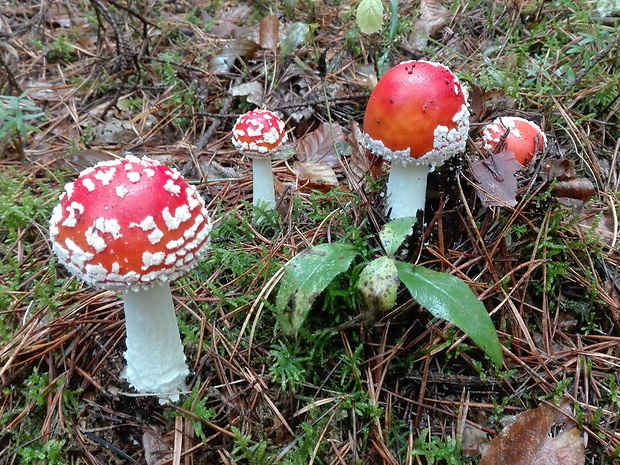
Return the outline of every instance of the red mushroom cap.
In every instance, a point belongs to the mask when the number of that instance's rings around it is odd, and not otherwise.
[[[482,137],[485,144],[484,148],[491,151],[508,150],[513,152],[517,161],[524,166],[532,160],[536,154],[544,150],[546,142],[546,137],[539,126],[532,122],[526,119],[518,117],[500,117],[484,127],[482,131]],[[501,147],[497,147],[501,142]]]
[[[177,171],[149,158],[139,158],[129,155],[124,159],[102,162],[81,172],[74,182],[67,184],[53,213],[50,224],[50,234],[54,250],[59,260],[72,274],[93,286],[110,289],[136,289],[149,286],[160,281],[171,281],[190,270],[207,251],[212,226],[203,201],[194,188],[187,183]]]
[[[267,110],[256,109],[248,112],[239,117],[233,128],[232,143],[240,152],[249,157],[257,157],[261,158],[268,157],[280,150],[287,138],[284,123],[275,113]]]
[[[422,163],[433,165],[440,165],[448,158],[464,150],[469,129],[469,113],[467,103],[467,93],[462,87],[457,77],[446,67],[440,64],[421,60],[403,62],[390,69],[378,82],[371,94],[366,110],[363,124],[368,149],[374,154],[389,160],[396,159],[407,161],[418,159]]]

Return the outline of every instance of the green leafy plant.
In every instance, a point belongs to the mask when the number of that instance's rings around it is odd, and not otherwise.
[[[19,96],[0,96],[0,158],[3,158],[6,148],[9,144],[13,145],[21,160],[24,156],[23,140],[29,133],[39,131],[39,129],[30,123],[43,116],[41,109],[28,99],[26,93]]]
[[[375,314],[391,310],[395,305],[398,286],[402,282],[414,299],[435,317],[448,321],[456,326],[472,339],[498,367],[502,365],[502,349],[493,324],[484,306],[466,284],[455,276],[395,260],[395,254],[411,231],[415,218],[402,218],[387,223],[379,234],[379,238],[385,252],[384,256],[375,259],[366,264],[358,279],[357,288],[367,308]],[[275,314],[286,336],[295,336],[309,313],[314,301],[326,288],[336,276],[346,271],[360,253],[359,248],[347,243],[327,243],[310,248],[296,256],[287,264],[275,302]]]

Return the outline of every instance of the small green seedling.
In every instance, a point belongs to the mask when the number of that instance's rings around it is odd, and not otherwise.
[[[24,157],[23,140],[29,133],[39,131],[38,128],[30,124],[30,122],[43,116],[41,109],[28,99],[26,93],[17,97],[13,96],[0,96],[0,158],[3,158],[7,145],[12,143],[19,156],[20,160]]]
[[[456,326],[471,338],[497,366],[502,366],[502,349],[495,328],[485,308],[465,282],[452,275],[398,261],[394,258],[397,251],[411,231],[415,218],[400,218],[386,224],[378,236],[386,254],[369,262],[361,272],[357,285],[358,290],[366,307],[375,314],[386,312],[395,307],[398,287],[402,281],[414,300],[436,317],[448,321]],[[313,303],[337,275],[347,270],[359,254],[359,250],[351,244],[331,243],[316,246],[306,250],[295,257],[287,264],[275,302],[275,313],[286,336],[295,337],[310,311]]]

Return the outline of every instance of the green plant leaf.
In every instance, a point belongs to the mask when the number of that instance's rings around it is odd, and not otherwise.
[[[322,244],[303,251],[290,261],[285,270],[276,299],[275,309],[277,318],[286,336],[295,336],[306,318],[316,297],[321,294],[336,276],[349,268],[358,251],[353,245],[338,243]],[[288,308],[290,302],[292,308]]]
[[[407,288],[414,299],[434,316],[449,321],[470,337],[473,342],[477,344],[499,368],[502,364],[502,349],[494,325],[483,304],[478,300],[473,292],[463,281],[452,275],[435,271],[422,267],[413,268],[409,263],[396,262],[399,278]]]
[[[386,223],[380,232],[379,237],[387,256],[389,257],[393,257],[408,235],[412,234],[412,228],[416,221],[416,217],[404,217]]]
[[[366,34],[372,34],[378,32],[382,29],[383,21],[384,6],[382,0],[361,0],[356,12],[356,22],[361,31]]]

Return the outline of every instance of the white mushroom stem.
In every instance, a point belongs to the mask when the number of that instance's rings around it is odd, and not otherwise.
[[[399,160],[392,160],[387,185],[387,212],[390,219],[395,219],[407,217],[416,217],[419,210],[424,211],[426,198],[426,193],[427,177],[430,170],[430,165],[414,162],[410,162],[404,163]]]
[[[260,206],[265,209],[274,210],[276,205],[275,194],[271,161],[270,157],[253,157],[253,206]]]
[[[185,378],[190,373],[186,363],[177,323],[169,283],[155,285],[145,290],[134,291],[128,290],[124,292],[124,300],[126,324],[126,343],[127,349],[125,356],[127,363],[123,376],[140,393],[153,393],[159,395],[160,399],[168,399],[175,401],[179,399],[178,392],[186,389]]]

